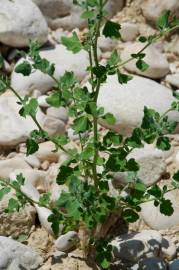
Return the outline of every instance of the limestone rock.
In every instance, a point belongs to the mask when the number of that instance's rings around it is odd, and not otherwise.
[[[153,202],[147,202],[141,205],[142,210],[141,211],[141,215],[144,221],[152,228],[158,230],[169,229],[178,225],[179,225],[179,218],[178,214],[179,208],[179,192],[178,190],[174,190],[170,192],[168,192],[165,196],[165,198],[170,200],[174,209],[174,213],[170,216],[166,216],[160,213],[160,211],[158,207],[155,207]],[[150,212],[150,216],[149,214]]]
[[[33,2],[29,0],[23,0],[23,5],[21,0],[8,1],[6,0],[1,0],[0,7],[1,12],[0,17],[1,24],[0,25],[0,42],[13,47],[23,47],[28,46],[30,40],[36,40],[42,44],[47,41],[48,33],[48,29],[47,24],[41,12],[37,6]]]
[[[112,126],[106,125],[108,124],[101,120],[100,123],[106,127],[109,127],[118,132],[125,135],[130,135],[133,129],[137,127],[141,126],[142,121],[144,114],[143,110],[145,106],[153,109],[161,113],[166,112],[170,107],[172,102],[176,100],[172,95],[171,90],[149,79],[137,76],[133,76],[135,77],[125,85],[119,84],[116,74],[108,78],[106,83],[102,85],[99,95],[98,102],[98,106],[105,108],[105,112],[110,112],[115,116],[116,120],[116,124]],[[178,122],[179,116],[179,112],[173,112],[168,114],[170,120]]]
[[[120,29],[121,36],[123,41],[131,41],[135,40],[139,33],[138,26],[136,24],[128,22],[125,22],[121,24],[121,31]]]
[[[177,74],[171,74],[166,76],[166,81],[172,85],[178,88],[179,88],[179,73],[175,73]]]
[[[60,236],[55,242],[55,246],[57,250],[64,252],[68,251],[75,246],[75,245],[78,240],[78,236],[77,232],[71,231],[69,231],[69,232],[65,234]]]
[[[33,0],[39,7],[46,18],[50,27],[54,29],[61,27],[65,29],[70,29],[70,30],[76,27],[80,28],[85,26],[86,25],[85,21],[80,18],[81,12],[82,14],[81,8],[75,5],[73,5],[73,1],[71,0]],[[122,0],[110,0],[108,4],[107,3],[107,8],[109,15],[109,16],[113,16],[116,12],[120,11],[124,5],[124,1]]]
[[[78,79],[81,80],[87,75],[86,69],[89,63],[88,56],[87,52],[83,50],[76,54],[74,54],[66,49],[64,45],[56,45],[55,47],[49,48],[45,50],[40,50],[40,57],[47,59],[51,63],[55,64],[55,70],[54,77],[58,80],[60,76],[64,75],[65,71],[69,70],[74,72]],[[34,90],[39,90],[43,94],[50,90],[55,83],[51,77],[39,71],[34,71],[31,75],[26,77],[21,74],[16,73],[14,69],[11,78],[11,84],[14,89],[21,95],[31,95]],[[17,62],[16,66],[23,62],[25,60],[21,59]],[[29,61],[31,60],[26,59]]]

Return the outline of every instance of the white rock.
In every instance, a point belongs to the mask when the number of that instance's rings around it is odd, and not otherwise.
[[[105,38],[104,35],[101,35],[99,38],[99,40],[98,45],[101,50],[101,51],[105,52],[107,51],[111,51],[117,46],[118,42],[115,40],[113,40],[109,38]]]
[[[135,149],[129,154],[128,159],[133,158],[135,159],[138,164],[139,164],[140,168],[138,172],[138,177],[144,182],[146,186],[150,186],[158,181],[161,177],[166,171],[166,164],[165,159],[169,156],[171,155],[171,151],[167,151],[165,152],[156,148],[154,145],[151,145],[145,144],[144,148],[141,148]],[[114,173],[113,186],[117,188],[121,185],[123,185],[127,183],[127,173],[118,172],[120,173]]]
[[[166,57],[153,45],[150,45],[145,51],[146,57],[145,55],[144,61],[150,66],[147,70],[143,72],[139,70],[136,66],[136,59],[133,60],[124,65],[124,66],[128,71],[151,78],[161,78],[165,76],[169,71],[169,64]],[[131,56],[131,54],[133,54],[137,53],[143,48],[145,44],[137,42],[130,44],[126,45],[122,53],[121,54],[121,59],[124,61],[128,60]]]
[[[42,107],[47,108],[51,106],[47,103],[47,101],[46,100],[48,96],[44,95],[43,95],[39,97],[38,98],[38,103],[40,107]]]
[[[41,163],[40,162],[38,158],[34,155],[30,155],[28,156],[24,156],[24,159],[31,167],[36,168],[40,168]]]
[[[23,268],[24,269],[32,270],[38,268],[43,261],[43,259],[35,252],[29,247],[26,246],[18,242],[7,237],[0,236],[0,258],[3,258],[3,262],[5,266],[5,267],[0,269],[5,269],[9,270],[10,269],[19,270]],[[13,264],[14,268],[11,268]]]
[[[159,16],[161,16],[166,10],[170,10],[174,13],[179,17],[179,4],[178,0],[154,0],[156,1],[150,0],[146,0],[141,6],[143,13],[146,19],[150,21],[151,23],[155,24]]]
[[[167,111],[173,101],[176,100],[172,95],[171,90],[149,79],[137,76],[134,76],[133,80],[129,81],[127,85],[123,85],[119,84],[116,74],[112,76],[108,77],[107,82],[101,88],[99,95],[98,102],[98,106],[104,107],[105,111],[111,113],[115,116],[116,120],[116,124],[110,127],[120,133],[126,135],[130,135],[133,129],[141,125],[144,113],[143,111],[145,106],[152,108],[160,113],[163,113]],[[178,122],[179,116],[179,112],[169,113],[169,119],[173,120]],[[109,127],[104,121],[101,122],[104,126]]]
[[[173,260],[176,256],[177,252],[175,244],[168,238],[167,239],[166,237],[162,239],[162,249],[161,254],[162,252],[162,257],[167,259],[169,261]]]
[[[46,116],[44,119],[43,128],[47,131],[50,136],[53,135],[57,135],[64,134],[65,132],[65,126],[64,122],[59,119],[54,118],[49,116]]]
[[[32,121],[31,117],[24,118],[19,115],[19,111],[21,107],[17,104],[17,99],[15,96],[11,95],[1,95],[0,98],[0,124],[1,128],[0,137],[0,145],[7,146],[14,146],[21,142],[24,142],[27,138],[32,130],[37,129],[37,127],[33,120]],[[50,135],[58,133],[58,132],[63,133],[65,128],[64,123],[59,120],[55,121],[50,119],[45,114],[44,115],[40,109],[38,109],[37,114],[37,120],[40,124],[46,131],[50,133]]]
[[[66,49],[63,45],[56,45],[55,47],[40,51],[40,56],[47,59],[51,63],[55,64],[55,72],[54,77],[58,80],[60,76],[64,75],[65,71],[69,70],[74,72],[78,79],[81,80],[87,75],[86,69],[89,63],[88,56],[87,52],[83,50],[76,54],[74,54]],[[49,76],[39,71],[34,71],[31,75],[26,77],[21,74],[16,73],[14,69],[11,78],[11,85],[19,94],[24,95],[32,95],[33,91],[37,89],[43,94],[50,90],[55,83]],[[17,62],[16,66],[23,62],[25,59],[21,59]]]
[[[139,233],[133,233],[122,235],[111,242],[114,248],[114,255],[115,259],[119,259],[125,262],[132,262],[134,263],[139,261],[139,259],[144,258],[150,258],[158,255],[160,251],[162,240],[160,233],[150,230],[146,230]]]
[[[78,235],[77,232],[73,231],[69,231],[69,232],[65,234],[60,236],[55,242],[55,246],[57,250],[64,252],[68,251],[69,250],[74,247],[78,239]]]
[[[165,196],[165,198],[169,199],[172,203],[173,209],[174,207],[174,213],[170,216],[166,216],[160,213],[159,207],[155,207],[153,202],[147,202],[141,205],[142,210],[141,211],[141,215],[144,221],[152,228],[158,230],[169,229],[178,225],[179,225],[179,218],[178,214],[179,208],[179,192],[178,190],[174,190],[170,192],[168,192]],[[150,216],[149,214],[150,212]]]
[[[179,88],[179,73],[174,74],[168,75],[166,77],[166,81],[172,85],[178,88]]]
[[[138,26],[136,24],[128,22],[125,22],[121,24],[121,31],[120,29],[121,36],[123,41],[132,41],[136,39],[136,38],[139,34]]]
[[[24,169],[30,169],[31,167],[26,163],[22,157],[15,156],[15,157],[8,159],[4,160],[0,160],[0,178],[8,178],[11,173],[15,171],[13,170],[19,169],[23,170]]]
[[[39,148],[38,150],[35,154],[38,159],[42,162],[48,160],[46,161],[53,162],[57,162],[59,158],[60,153],[59,151],[55,152],[53,152],[55,149],[55,144],[50,141],[46,141],[48,142],[44,142],[39,144]]]
[[[47,115],[61,120],[65,123],[69,122],[68,121],[68,112],[66,108],[65,107],[55,108],[53,107],[51,107],[47,109]]]
[[[167,264],[160,258],[149,258],[142,260],[139,262],[139,266],[138,270],[140,269],[141,270],[167,270],[168,268],[167,269]]]
[[[55,28],[55,29],[60,27],[68,29],[72,29],[76,27],[81,27],[85,26],[85,22],[80,18],[80,16],[82,12],[80,8],[74,5],[72,0],[33,0],[40,8],[42,12],[45,16],[50,26],[50,27]],[[121,10],[124,4],[124,0],[110,0],[107,6],[107,10],[108,10],[110,16]]]
[[[0,19],[1,23],[0,26],[0,41],[5,44],[14,47],[21,47],[28,46],[30,40],[36,40],[42,44],[47,41],[48,33],[48,28],[45,20],[42,14],[37,6],[29,0],[24,0],[22,5],[21,0],[8,1],[6,0],[1,0],[0,10],[1,10]],[[17,15],[18,12],[18,17]]]
[[[29,234],[32,228],[35,224],[35,222],[36,212],[34,207],[28,204],[25,205],[25,207],[21,208],[19,212],[10,213],[6,213],[4,212],[7,207],[8,207],[8,203],[10,198],[14,198],[14,193],[12,190],[9,194],[5,195],[1,201],[0,202],[0,235],[5,236],[10,236],[17,237],[21,234]],[[1,262],[1,255],[0,257],[0,264]]]
[[[16,179],[16,176],[20,174],[21,173],[25,179],[25,181],[24,185],[31,185],[36,188],[39,192],[47,192],[50,186],[50,183],[48,183],[48,179],[46,179],[47,175],[47,173],[46,172],[35,169],[19,169],[21,170],[16,169],[14,172],[9,175],[9,176],[11,180]]]

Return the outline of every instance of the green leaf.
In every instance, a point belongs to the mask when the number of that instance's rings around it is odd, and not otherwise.
[[[119,29],[120,31],[121,27],[120,24],[110,21],[107,21],[103,29],[103,34],[106,38],[108,37],[113,39],[117,39],[121,38],[121,35]]]
[[[60,92],[56,92],[54,93],[50,96],[46,98],[46,102],[53,107],[58,108],[62,105],[62,101],[61,94]]]
[[[52,193],[49,192],[45,193],[41,194],[41,195],[39,199],[39,203],[44,206],[48,205],[50,203],[51,195],[51,194]]]
[[[162,194],[162,192],[159,186],[157,185],[155,185],[153,186],[147,190],[147,193],[159,199],[161,198]]]
[[[18,201],[16,199],[12,198],[11,198],[8,203],[8,206],[6,210],[5,211],[5,212],[10,213],[12,213],[19,210],[20,206]]]
[[[179,182],[179,171],[178,171],[173,175],[173,179],[177,182]]]
[[[129,81],[133,79],[133,76],[126,74],[121,73],[118,69],[117,75],[118,73],[118,80],[120,84],[127,84],[128,82]]]
[[[74,132],[81,133],[87,131],[91,127],[91,123],[88,118],[89,117],[83,116],[80,117],[74,120],[74,122],[73,129],[76,131]]]
[[[90,10],[86,11],[84,11],[81,16],[82,19],[91,19],[95,17],[95,12]]]
[[[98,67],[94,67],[92,70],[94,74],[95,74],[97,78],[102,78],[105,74],[106,76],[106,73],[107,71],[105,66],[99,65]]]
[[[55,70],[55,65],[50,63],[47,59],[44,59],[40,58],[40,55],[37,61],[36,62],[34,58],[34,62],[35,61],[33,65],[34,68],[38,70],[39,70],[45,74],[49,74],[47,75],[52,76],[54,74]]]
[[[137,68],[143,72],[147,70],[149,67],[149,66],[146,62],[141,59],[139,59],[136,63]]]
[[[147,42],[147,38],[144,36],[140,36],[139,39],[140,42],[143,43]]]
[[[57,176],[57,179],[56,180],[59,185],[61,185],[65,184],[68,179],[68,177],[72,175],[74,172],[74,171],[71,167],[63,165],[60,167],[60,168],[59,172]]]
[[[9,88],[10,84],[11,84],[9,79],[8,78],[1,75],[0,78],[0,93],[3,93]]]
[[[117,146],[121,144],[123,139],[123,137],[119,134],[109,131],[104,137],[103,140],[103,144],[109,146],[111,146],[113,144],[115,146]]]
[[[94,148],[93,147],[89,145],[89,146],[86,147],[81,154],[81,158],[84,160],[88,160],[94,156]]]
[[[159,30],[163,30],[169,27],[170,26],[169,22],[170,14],[171,16],[171,11],[167,10],[169,11],[165,11],[165,13],[157,19],[157,24],[156,22],[157,27]]]
[[[24,117],[26,118],[26,116],[31,116],[35,117],[37,112],[38,107],[38,103],[36,99],[34,98],[29,99],[27,102],[25,99],[25,101],[22,108],[20,109],[19,114]]]
[[[120,59],[118,53],[116,49],[114,49],[111,54],[110,57],[107,62],[107,65],[112,66],[113,66],[117,65]]]
[[[160,136],[157,140],[156,147],[157,145],[157,148],[165,151],[169,150],[171,147],[170,141],[168,137]]]
[[[15,72],[18,73],[23,74],[25,76],[29,76],[31,74],[32,70],[31,65],[28,61],[24,61],[24,62],[20,64],[17,66],[16,65]]]
[[[80,41],[76,33],[77,32],[73,32],[73,33],[72,37],[62,37],[61,40],[62,43],[68,50],[74,52],[72,53],[77,53],[81,51],[83,47],[82,46]]]
[[[102,120],[103,119],[108,123],[106,124],[113,125],[116,123],[116,119],[113,114],[109,113],[106,113],[106,114],[102,116]]]
[[[160,204],[160,212],[165,215],[167,216],[171,216],[174,212],[173,205],[172,207],[172,203],[169,199],[165,199],[163,198]]]
[[[33,139],[32,138],[28,138],[26,141],[27,152],[26,155],[28,156],[33,154],[38,151],[39,147],[37,142]]]
[[[0,189],[0,202],[3,198],[3,197],[11,191],[11,188],[7,187],[2,187],[4,188]]]
[[[24,234],[19,235],[16,239],[16,241],[17,241],[21,243],[23,243],[27,241],[28,239],[28,235]]]
[[[123,211],[122,216],[127,223],[131,223],[135,222],[139,219],[139,215],[133,210],[131,209],[127,209]]]
[[[132,172],[137,171],[139,170],[139,166],[137,162],[136,163],[135,159],[132,158],[128,160],[126,165],[126,169],[129,171],[134,171]]]
[[[110,260],[109,262],[105,257],[102,262],[100,264],[103,269],[109,269],[109,267],[111,264]]]

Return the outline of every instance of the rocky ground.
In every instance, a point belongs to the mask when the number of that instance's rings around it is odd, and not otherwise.
[[[38,99],[39,106],[37,119],[41,125],[50,135],[68,133],[71,139],[70,145],[78,145],[78,141],[69,126],[68,114],[65,108],[50,108],[46,102],[46,98],[53,86],[53,82],[48,76],[36,71],[27,78],[15,72],[15,66],[24,60],[16,54],[16,49],[26,50],[29,40],[35,38],[43,45],[39,54],[56,65],[55,78],[63,75],[66,70],[74,71],[80,81],[85,81],[87,76],[88,56],[84,50],[74,55],[59,43],[61,36],[69,36],[73,30],[77,31],[82,39],[85,31],[85,22],[80,20],[80,10],[72,5],[72,0],[13,0],[0,0],[0,53],[5,59],[2,73],[9,74],[12,87],[21,95],[31,95]],[[120,86],[115,76],[111,76],[101,89],[98,104],[116,116],[117,123],[113,128],[126,136],[136,127],[140,125],[144,106],[152,107],[161,113],[167,110],[174,99],[171,91],[179,91],[179,36],[177,31],[168,37],[147,49],[145,61],[150,65],[149,69],[143,73],[138,70],[132,61],[124,66],[125,71],[134,75],[134,79],[125,86]],[[84,270],[93,269],[85,261],[81,251],[73,249],[69,240],[77,237],[76,232],[70,232],[66,235],[60,236],[57,240],[53,239],[50,223],[46,220],[50,213],[48,209],[28,204],[17,213],[9,214],[3,213],[12,194],[8,194],[0,202],[0,270],[29,270],[33,269],[46,270]],[[61,151],[53,152],[55,146],[50,142],[39,143],[39,150],[31,156],[26,157],[25,141],[29,133],[36,127],[31,119],[23,119],[18,115],[19,106],[16,102],[16,97],[9,91],[0,96],[0,178],[8,178],[12,179],[21,172],[25,178],[24,192],[34,199],[38,199],[40,193],[50,191],[54,200],[58,197],[63,188],[59,187],[55,182],[59,166],[67,158]],[[139,270],[179,270],[179,190],[167,193],[168,198],[172,201],[175,212],[171,217],[162,216],[150,201],[142,205],[141,217],[139,221],[123,229],[119,226],[117,238],[112,243],[116,247],[114,269]],[[116,21],[121,23],[122,42],[100,38],[99,51],[101,61],[105,61],[114,47],[120,52],[121,60],[126,60],[133,53],[138,52],[141,48],[141,43],[137,42],[138,35],[150,35],[156,32],[155,23],[158,16],[166,9],[171,9],[179,18],[179,0],[110,0],[108,7],[109,14]],[[160,185],[170,184],[172,174],[179,169],[179,135],[177,128],[176,134],[171,135],[172,149],[166,152],[158,151],[152,145],[134,151],[130,156],[135,158],[140,165],[139,177],[149,186],[159,181]],[[179,122],[179,113],[170,113],[170,119]],[[117,182],[123,180],[124,175],[118,174],[113,179]],[[116,193],[114,184],[112,192]]]

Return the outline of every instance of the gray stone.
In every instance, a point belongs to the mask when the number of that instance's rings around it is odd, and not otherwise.
[[[62,107],[58,108],[51,107],[47,109],[47,115],[61,120],[65,123],[69,122],[68,121],[68,112],[66,108]]]
[[[120,29],[121,36],[123,41],[132,41],[136,39],[136,38],[139,34],[138,26],[136,24],[128,22],[123,22],[125,23],[121,23],[121,31]]]
[[[169,261],[173,260],[176,256],[177,254],[177,250],[175,245],[170,239],[165,237],[165,238],[162,239],[162,249],[161,254],[162,252],[162,257],[167,259]]]
[[[144,258],[150,258],[158,255],[160,252],[162,240],[161,234],[156,231],[150,230],[145,230],[140,233],[133,233],[122,235],[111,242],[112,246],[114,247],[113,251],[115,260],[120,259],[121,261],[135,263],[139,261],[139,259]]]
[[[46,42],[48,37],[48,29],[47,24],[41,12],[37,6],[33,2],[29,0],[23,0],[23,5],[21,0],[8,1],[6,0],[1,0],[0,7],[1,12],[0,15],[0,41],[5,44],[14,47],[21,47],[28,46],[30,40],[36,40],[42,44]]]
[[[69,232],[65,234],[60,236],[55,242],[55,246],[57,250],[64,252],[68,251],[69,250],[74,247],[75,247],[75,245],[78,240],[78,236],[77,232],[73,231],[69,231]]]
[[[138,270],[140,269],[141,270],[166,270],[168,269],[166,263],[160,258],[148,258],[143,260],[142,259],[139,263],[139,267]]]
[[[177,74],[171,74],[166,76],[166,81],[172,85],[178,88],[179,88],[179,73],[175,73]]]
[[[38,268],[43,261],[41,257],[29,247],[26,246],[16,241],[6,237],[0,236],[0,266],[5,267],[0,269],[13,270],[23,270],[21,269],[28,270],[33,270]]]

